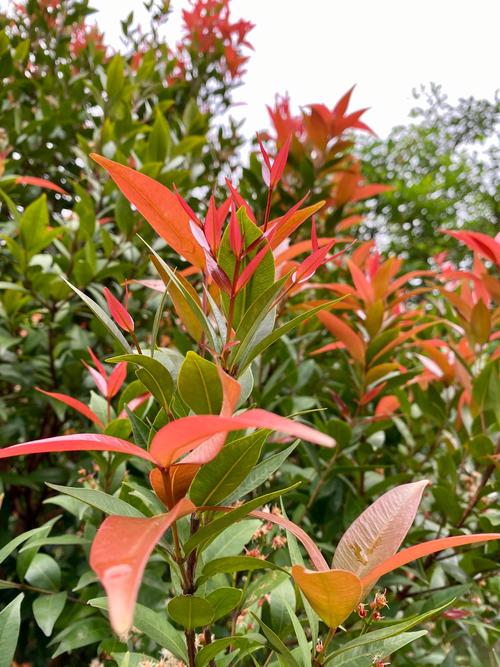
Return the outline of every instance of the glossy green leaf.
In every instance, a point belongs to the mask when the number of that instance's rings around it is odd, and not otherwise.
[[[348,650],[332,660],[328,659],[325,664],[327,664],[331,667],[371,667],[377,659],[380,660],[390,655],[410,643],[426,635],[426,630],[408,633],[403,633],[387,639],[376,641],[354,648]]]
[[[39,627],[47,637],[51,635],[56,622],[63,610],[67,599],[67,593],[63,591],[52,595],[39,595],[33,602],[32,608],[34,617]]]
[[[167,368],[159,361],[153,357],[145,354],[127,354],[109,358],[107,361],[111,363],[127,362],[135,365],[146,372],[141,372],[139,378],[159,402],[162,407],[167,411],[173,392],[173,380]]]
[[[206,599],[211,605],[214,611],[213,622],[227,615],[232,611],[240,604],[242,597],[242,592],[239,588],[222,587],[213,591],[207,595]]]
[[[178,380],[178,391],[183,401],[197,414],[219,414],[221,410],[223,397],[222,387],[216,365],[192,351],[188,351],[179,373]]]
[[[0,611],[0,667],[11,667],[13,661],[19,633],[21,620],[21,604],[25,595],[22,592]]]
[[[197,596],[189,595],[177,596],[170,600],[167,606],[168,612],[171,618],[180,625],[189,630],[211,624],[214,619],[215,611],[211,604],[205,599]]]
[[[254,433],[226,444],[215,459],[201,467],[191,485],[189,494],[192,501],[198,506],[219,504],[233,492],[242,482],[252,470],[259,458],[262,447],[268,435],[268,431]]]
[[[58,591],[61,581],[61,570],[56,560],[47,554],[41,553],[37,553],[31,562],[25,575],[25,579],[34,587],[52,591]]]
[[[133,517],[143,517],[144,515],[132,506],[120,499],[116,497],[96,489],[71,487],[52,484],[46,484],[51,488],[104,512],[109,515],[119,515]]]

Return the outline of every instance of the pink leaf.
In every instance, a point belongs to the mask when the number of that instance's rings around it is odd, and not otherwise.
[[[68,194],[64,189],[48,180],[43,178],[27,176],[20,176],[15,179],[16,184],[24,184],[37,186],[41,188],[52,190],[61,194],[66,195]]]
[[[285,433],[310,442],[328,447],[333,447],[335,442],[332,438],[308,426],[274,414],[261,409],[254,409],[232,417],[227,417],[215,415],[197,415],[185,417],[171,422],[158,431],[151,443],[150,452],[153,458],[159,461],[162,466],[167,466],[211,437],[219,433],[227,433],[248,428],[264,428]],[[191,463],[206,463],[206,460],[190,460]]]
[[[281,178],[285,168],[287,162],[290,145],[291,143],[292,135],[290,134],[287,139],[283,145],[280,149],[273,163],[270,174],[270,187],[273,188],[277,185]]]
[[[454,536],[428,541],[405,549],[380,563],[375,567],[366,573],[362,578],[362,583],[365,591],[370,589],[380,577],[402,566],[422,557],[447,549],[470,544],[483,542],[500,539],[500,533],[485,533],[479,534]]]
[[[150,453],[129,442],[117,437],[91,433],[66,435],[27,442],[0,449],[0,459],[23,455],[48,453],[53,452],[86,451],[111,451],[138,457],[154,463],[154,458]]]
[[[110,375],[108,381],[108,389],[107,398],[110,399],[114,397],[118,392],[122,386],[126,378],[127,368],[127,362],[119,362],[113,370]]]
[[[134,321],[133,319],[127,310],[117,298],[112,294],[108,288],[104,288],[104,294],[111,316],[118,326],[119,326],[124,330],[128,332],[134,332]]]
[[[385,493],[364,511],[352,524],[343,535],[335,551],[332,568],[349,570],[361,578],[396,553],[412,524],[416,514],[424,489],[428,482],[424,480],[418,482],[401,485]]]
[[[86,405],[77,399],[64,394],[53,392],[49,392],[35,386],[36,390],[48,396],[65,404],[74,409],[91,421],[99,428],[104,430],[104,424],[96,414]]]
[[[90,564],[106,591],[108,598],[110,621],[114,630],[121,639],[126,637],[132,625],[135,605],[142,577],[149,558],[154,548],[168,528],[181,517],[191,513],[196,509],[192,502],[187,499],[182,499],[168,513],[150,518],[139,518],[120,516],[112,516],[107,518],[100,527],[92,544],[90,555]]]

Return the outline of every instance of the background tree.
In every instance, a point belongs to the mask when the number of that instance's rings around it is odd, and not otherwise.
[[[433,84],[414,93],[419,105],[411,111],[412,123],[394,128],[386,140],[365,136],[361,153],[363,160],[363,172],[369,182],[380,182],[392,185],[394,189],[369,202],[369,212],[361,232],[377,238],[382,247],[408,258],[413,266],[424,267],[428,265],[428,258],[445,250],[454,261],[465,257],[464,249],[458,244],[450,245],[446,237],[438,233],[439,229],[467,228],[494,235],[497,231],[500,219],[500,183],[499,179],[500,153],[500,101],[497,96],[493,100],[462,98],[455,104],[450,103],[440,86]]]

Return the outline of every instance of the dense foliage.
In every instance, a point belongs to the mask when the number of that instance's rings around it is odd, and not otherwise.
[[[0,414],[2,419],[0,541],[0,667],[13,664],[142,667],[154,665],[344,665],[497,665],[499,655],[495,618],[500,596],[498,482],[500,448],[499,243],[493,236],[498,207],[494,146],[484,167],[474,171],[469,154],[455,150],[493,132],[498,108],[482,104],[470,123],[441,100],[422,112],[424,121],[396,141],[376,142],[346,93],[333,108],[315,103],[293,116],[287,97],[270,106],[270,128],[257,138],[247,164],[239,165],[239,128],[218,118],[231,107],[231,91],[243,75],[251,23],[232,20],[228,0],[194,0],[183,16],[183,37],[175,47],[163,43],[157,29],[167,18],[168,2],[150,2],[151,28],[140,32],[131,15],[123,23],[124,49],[114,54],[93,24],[87,1],[28,0],[1,17],[0,46],[1,91]],[[492,224],[475,226],[452,206],[439,206],[445,188],[436,173],[457,173],[455,201],[473,190],[463,174],[475,173],[486,185],[478,207]],[[367,217],[397,253],[387,253],[365,238]],[[420,141],[418,165],[404,157],[412,136]],[[419,207],[426,217],[417,232],[403,238]],[[427,168],[433,176],[427,180],[424,206],[416,184]],[[398,218],[404,200],[409,219]]]

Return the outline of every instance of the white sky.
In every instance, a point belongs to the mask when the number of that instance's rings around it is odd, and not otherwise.
[[[248,64],[243,86],[236,91],[235,100],[245,104],[233,112],[235,116],[246,119],[245,132],[248,136],[269,125],[265,104],[272,104],[276,93],[289,92],[293,108],[315,102],[323,102],[330,106],[353,84],[357,84],[351,108],[371,107],[363,119],[380,135],[385,136],[394,125],[404,122],[412,105],[411,89],[433,81],[441,84],[452,100],[469,95],[492,98],[500,83],[500,0],[340,0],[230,0],[234,18],[244,17],[257,25],[249,35],[255,49]],[[92,5],[100,12],[96,16],[100,29],[105,31],[112,44],[119,44],[120,21],[133,9],[138,19],[145,14],[141,0],[93,0]],[[180,38],[180,10],[188,5],[188,0],[172,0],[173,13],[167,27],[167,37],[174,42]]]

